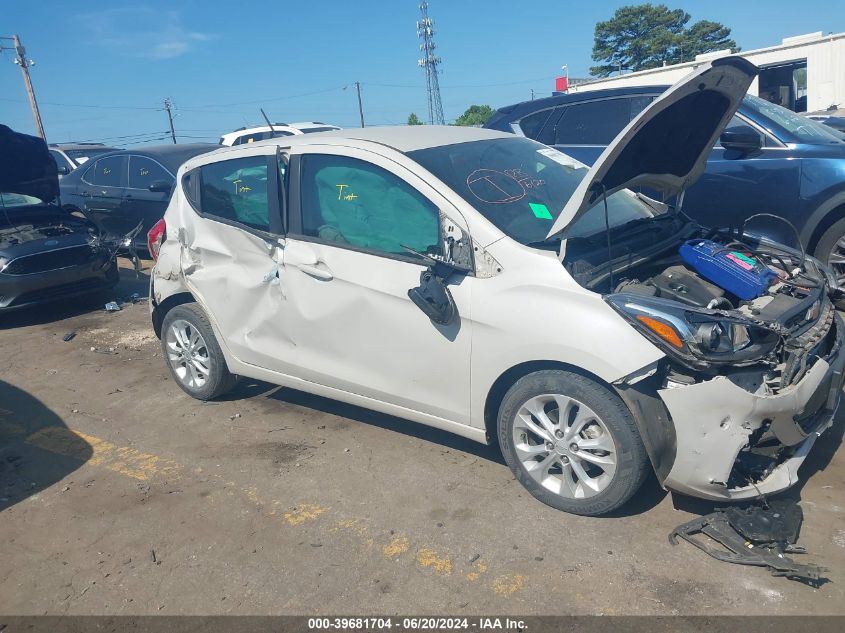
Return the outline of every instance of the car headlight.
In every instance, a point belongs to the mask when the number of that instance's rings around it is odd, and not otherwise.
[[[0,258],[0,273],[2,273],[6,266],[8,262],[8,259],[1,257]]]
[[[701,366],[703,360],[707,363],[738,363],[759,361],[774,349],[781,337],[773,331],[742,320],[725,317],[711,310],[701,310],[663,299],[623,293],[607,295],[604,299],[637,329],[675,357],[693,366]]]

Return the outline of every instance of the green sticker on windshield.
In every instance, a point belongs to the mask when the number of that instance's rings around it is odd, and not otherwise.
[[[552,220],[553,218],[546,205],[538,203],[529,203],[529,206],[536,217],[541,219],[545,219]]]

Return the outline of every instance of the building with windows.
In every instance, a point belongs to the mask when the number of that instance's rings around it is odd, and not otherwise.
[[[823,35],[822,31],[805,35],[784,38],[780,45],[738,53],[759,67],[761,72],[750,87],[748,92],[798,112],[812,112],[845,107],[845,33]],[[675,83],[704,62],[731,54],[730,49],[697,55],[694,61],[599,79],[570,86],[568,92],[574,92],[632,86],[667,85]]]

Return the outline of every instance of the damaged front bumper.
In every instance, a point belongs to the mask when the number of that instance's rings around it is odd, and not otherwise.
[[[662,483],[667,488],[683,493],[714,500],[742,500],[779,492],[798,482],[797,472],[819,435],[831,426],[842,392],[845,357],[843,350],[843,320],[837,313],[834,318],[836,340],[829,354],[816,360],[801,380],[774,394],[767,393],[763,385],[745,385],[724,375],[690,385],[674,384],[657,392],[668,412],[675,432],[675,453],[671,468]]]

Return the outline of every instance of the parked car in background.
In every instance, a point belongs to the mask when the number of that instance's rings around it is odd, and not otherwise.
[[[91,220],[73,214],[58,204],[59,184],[56,165],[43,139],[15,132],[0,124],[0,313],[107,289],[115,285],[119,278],[115,254],[124,236],[105,235]]]
[[[764,212],[782,216],[795,226],[806,250],[834,268],[840,283],[845,285],[845,139],[833,129],[757,97],[748,94],[710,153],[706,171],[696,183],[685,190],[683,211],[705,225],[738,227],[752,214]],[[579,92],[525,102],[500,108],[484,126],[493,129],[514,132],[553,146],[587,164],[591,165],[626,125],[665,90],[665,85]],[[749,227],[783,243],[795,244],[795,237],[788,225],[770,218],[759,218]]]
[[[91,158],[99,155],[118,150],[116,148],[97,143],[63,143],[61,144],[49,144],[49,152],[56,162],[60,179]]]
[[[836,130],[841,133],[845,133],[845,117],[839,116],[832,116],[826,118],[822,123]]]
[[[296,123],[274,123],[272,129],[266,125],[249,128],[244,127],[222,136],[219,142],[220,145],[231,146],[255,142],[272,138],[336,130],[342,129],[340,127],[319,122],[300,122]]]
[[[208,143],[152,146],[134,150],[121,150],[103,154],[89,161],[62,179],[61,184],[61,203],[71,211],[81,211],[98,223],[103,230],[109,233],[125,234],[142,222],[142,229],[137,245],[145,245],[143,237],[152,225],[162,217],[175,183],[175,174],[182,163],[190,158],[219,147]]]
[[[187,161],[178,172],[178,184],[164,217],[147,235],[156,262],[150,277],[151,318],[171,377],[191,397],[208,401],[233,387],[237,375],[264,380],[420,422],[485,443],[497,442],[516,478],[540,501],[569,512],[595,516],[612,511],[636,493],[651,468],[666,488],[713,500],[753,499],[788,488],[798,480],[798,468],[820,434],[830,426],[841,395],[844,359],[842,321],[831,305],[830,279],[822,263],[793,249],[746,234],[711,232],[673,209],[625,189],[630,185],[646,185],[676,193],[703,172],[708,154],[758,71],[743,58],[727,57],[712,61],[656,99],[589,170],[567,155],[532,140],[491,130],[450,126],[379,127],[291,137],[226,148]],[[704,251],[725,265],[716,275]],[[746,288],[747,275],[760,282]]]

